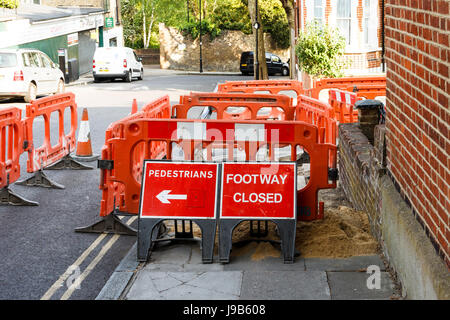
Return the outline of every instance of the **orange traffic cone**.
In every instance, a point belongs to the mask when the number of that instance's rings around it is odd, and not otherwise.
[[[83,108],[82,118],[80,124],[78,135],[76,154],[73,158],[80,161],[93,161],[98,159],[99,155],[95,155],[92,153],[92,149],[90,135],[90,129],[89,125],[88,112],[86,108]]]
[[[131,114],[134,114],[138,112],[138,108],[137,101],[136,99],[133,99],[132,105],[132,109]]]

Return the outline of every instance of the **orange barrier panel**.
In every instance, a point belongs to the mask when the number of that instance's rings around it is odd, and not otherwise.
[[[362,97],[366,99],[374,99],[377,97],[382,96],[386,96],[386,85],[380,84],[373,84],[369,85],[363,84],[359,85],[348,86],[345,90],[350,91],[356,93],[358,97]]]
[[[73,93],[63,93],[35,100],[30,104],[26,106],[26,116],[23,120],[25,131],[24,139],[28,146],[24,149],[28,151],[27,172],[35,172],[42,169],[47,166],[53,164],[65,156],[70,154],[71,151],[75,150],[76,142],[75,134],[77,127],[77,106],[75,102],[75,97]],[[37,148],[33,144],[33,122],[39,115],[43,117],[45,129],[45,135],[43,145]],[[52,147],[50,140],[50,118],[52,112],[58,112],[59,120],[59,126],[58,143]],[[70,108],[71,122],[70,132],[66,135],[64,131],[64,112],[66,108]]]
[[[320,101],[316,99],[311,98],[304,95],[299,95],[298,100],[296,115],[296,121],[302,121],[317,126],[319,130],[319,141],[336,145],[336,136],[337,130],[334,110],[332,108],[329,104]]]
[[[218,92],[253,93],[256,91],[267,91],[273,94],[278,94],[283,91],[295,91],[297,95],[304,94],[303,86],[302,83],[296,80],[255,80],[251,81],[227,81],[218,85]]]
[[[180,104],[173,106],[172,115],[178,119],[187,119],[189,110],[194,107],[210,107],[213,112],[217,113],[217,119],[264,120],[278,119],[279,120],[294,120],[295,109],[292,105],[292,98],[282,95],[230,93],[219,93],[191,93],[189,96],[180,96]],[[228,110],[229,107],[240,108],[245,108],[244,111],[234,113]],[[270,108],[269,114],[257,114],[263,112],[262,108]]]
[[[21,119],[21,115],[22,113],[20,109],[14,107],[10,107],[0,110],[0,189],[16,181],[20,176],[20,169],[19,158],[23,151],[23,125]]]
[[[313,88],[305,90],[305,94],[313,98],[318,99],[320,91],[324,89],[332,89],[330,88],[345,90],[350,86],[371,85],[382,85],[386,86],[386,76],[375,76],[373,77],[355,77],[333,78],[327,78],[316,81],[314,81]]]
[[[108,166],[101,167],[103,180],[101,184],[102,196],[100,216],[105,217],[116,211],[138,214],[141,185],[141,180],[131,174],[135,161],[133,154],[136,147],[142,144],[144,148],[144,159],[152,159],[151,144],[163,142],[167,147],[167,159],[171,159],[172,151],[174,144],[183,146],[185,160],[193,160],[198,151],[206,151],[206,160],[211,161],[211,150],[218,146],[223,147],[229,161],[233,160],[235,144],[241,145],[246,154],[246,161],[255,160],[255,151],[265,146],[269,152],[269,161],[274,159],[276,148],[282,145],[290,146],[290,161],[297,161],[297,147],[301,147],[308,152],[310,159],[310,179],[304,188],[298,191],[298,204],[299,220],[311,220],[323,218],[323,212],[318,210],[317,193],[319,189],[336,187],[336,181],[329,182],[328,169],[336,169],[336,145],[321,143],[318,138],[319,130],[316,126],[302,122],[286,121],[205,120],[153,119],[143,118],[126,120],[111,126],[108,132],[120,132],[118,136],[107,135],[102,155],[102,160],[108,160]],[[200,146],[201,150],[195,150]]]
[[[139,111],[109,125],[105,134],[105,144],[102,149],[101,154],[100,168],[104,167],[108,167],[108,163],[113,160],[111,152],[112,145],[109,142],[113,139],[120,139],[123,137],[124,123],[134,120],[141,119],[148,119],[153,118],[166,119],[170,119],[171,109],[169,97],[166,95],[151,102],[145,106]],[[140,182],[142,171],[142,166],[143,160],[147,157],[154,159],[163,157],[166,153],[166,144],[162,142],[156,142],[149,145],[141,143],[134,146],[132,156],[132,162],[130,170],[131,176]],[[113,195],[111,199],[103,199],[101,204],[100,215],[104,216],[110,213],[104,204],[114,202],[121,203],[124,201],[123,196],[123,190],[124,186],[115,182],[110,188],[116,191],[107,196]],[[106,187],[106,181],[108,181],[108,171],[101,169],[100,184],[99,188],[102,190]]]
[[[18,180],[20,176],[20,166],[19,159],[24,150],[23,147],[23,123],[21,119],[22,111],[14,106],[0,110],[0,205],[20,205],[35,206],[39,203],[28,200],[17,194],[9,188],[10,184]]]
[[[334,89],[330,89],[329,94],[329,102],[330,106],[334,109],[336,120],[342,123],[351,123],[358,122],[358,110],[353,108],[355,103],[358,99],[355,93],[352,93],[340,90]]]

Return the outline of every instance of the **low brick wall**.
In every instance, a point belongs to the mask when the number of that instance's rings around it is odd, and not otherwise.
[[[450,273],[444,262],[435,250],[420,224],[415,218],[412,210],[403,199],[386,171],[385,125],[376,125],[374,132],[374,146],[361,130],[359,122],[354,124],[340,124],[339,129],[338,163],[339,175],[339,182],[348,199],[356,209],[366,212],[369,216],[372,232],[381,245],[384,255],[388,258],[390,265],[396,272],[403,287],[403,295],[411,299],[450,299]]]
[[[384,146],[379,144],[385,142],[377,140],[377,147],[373,146],[360,128],[358,123],[351,124],[341,124],[339,127],[339,156],[338,163],[340,183],[347,197],[355,207],[357,209],[368,213],[371,222],[373,234],[380,240],[381,221],[379,216],[381,199],[381,191],[379,185],[379,178],[386,173],[382,165],[383,162]],[[384,135],[385,128],[383,124],[376,127],[376,134],[380,137]]]

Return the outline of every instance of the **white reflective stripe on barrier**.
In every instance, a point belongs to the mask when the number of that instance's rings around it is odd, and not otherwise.
[[[258,142],[262,142],[265,141],[265,132],[266,134],[265,125],[263,124],[244,124],[236,123],[235,126],[235,140],[240,141]]]
[[[206,123],[190,122],[178,122],[177,125],[177,139],[196,140],[205,140],[206,138]]]

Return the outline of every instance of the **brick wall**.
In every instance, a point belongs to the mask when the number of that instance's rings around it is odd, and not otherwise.
[[[339,155],[338,160],[339,184],[342,188],[348,199],[356,209],[366,212],[369,217],[373,233],[379,242],[383,243],[380,214],[381,196],[380,177],[385,174],[385,146],[384,142],[385,132],[385,125],[379,125],[375,127],[374,136],[374,145],[372,145],[357,123],[339,125]]]
[[[449,44],[450,18],[449,1],[411,0],[386,0],[385,12],[386,18],[385,34],[387,73],[387,103],[386,107],[387,117],[386,127],[387,151],[387,165],[391,174],[400,187],[402,194],[411,205],[434,245],[449,266],[450,264],[450,252],[449,248],[450,234],[450,155],[449,64],[450,53]]]

